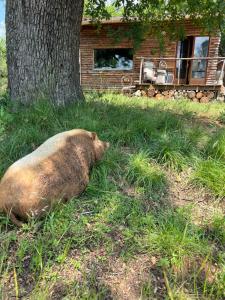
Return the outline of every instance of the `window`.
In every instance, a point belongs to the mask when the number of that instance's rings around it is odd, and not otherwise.
[[[194,57],[207,57],[208,53],[209,39],[209,37],[205,36],[207,37],[197,37],[195,38],[194,51]],[[204,58],[204,60],[194,60],[192,66],[192,78],[205,78],[206,72],[207,62]]]
[[[94,67],[95,69],[104,70],[131,70],[133,67],[133,50],[129,48],[119,49],[120,48],[116,49],[95,49],[94,52]]]

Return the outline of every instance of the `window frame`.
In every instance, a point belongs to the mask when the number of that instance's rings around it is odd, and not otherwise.
[[[92,70],[98,72],[132,72],[134,69],[134,53],[133,56],[132,62],[133,60],[132,68],[128,69],[120,68],[95,68],[95,51],[98,50],[104,50],[121,49],[126,49],[131,50],[133,51],[134,49],[130,47],[106,47],[102,48],[93,48],[93,53],[92,51],[93,59],[93,63]]]

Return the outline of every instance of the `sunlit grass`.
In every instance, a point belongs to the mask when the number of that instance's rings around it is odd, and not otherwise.
[[[196,169],[194,173],[194,178],[197,182],[210,189],[216,195],[220,197],[224,197],[225,195],[225,163],[218,160],[214,160],[212,159],[210,160],[202,161],[198,164]]]
[[[163,173],[156,164],[150,161],[148,153],[142,152],[141,152],[137,154],[130,155],[128,163],[127,172],[127,178],[130,182],[132,184],[136,185],[137,187],[141,187],[145,189],[145,192],[154,191],[158,191],[164,187],[165,183],[165,176]]]
[[[209,142],[206,149],[207,151],[207,155],[217,159],[224,160],[225,162],[225,129],[223,128],[213,135],[213,136]]]

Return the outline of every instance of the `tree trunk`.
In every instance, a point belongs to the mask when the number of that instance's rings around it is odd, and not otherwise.
[[[46,98],[51,100],[58,105],[64,105],[70,102],[83,100],[83,93],[80,85],[79,62],[79,52],[80,32],[83,9],[83,0],[7,0],[6,9],[6,31],[8,74],[9,93],[12,99],[27,104],[39,98]]]

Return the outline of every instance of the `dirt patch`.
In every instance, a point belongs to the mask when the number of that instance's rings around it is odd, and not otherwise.
[[[151,290],[147,292],[158,294],[157,295],[157,299],[159,299],[160,294],[165,294],[166,287],[165,286],[163,277],[156,267],[158,259],[155,257],[150,258],[149,256],[145,255],[139,255],[139,256],[126,263],[120,258],[116,258],[112,257],[108,262],[108,266],[107,271],[102,274],[101,278],[105,284],[109,287],[112,293],[113,299],[128,300],[136,300],[140,298],[145,293],[144,288],[147,284]]]
[[[190,182],[190,179],[192,170],[188,169],[180,173],[179,175],[170,171],[169,173],[167,170],[167,178],[169,182],[169,189],[168,193],[169,201],[172,206],[179,207],[190,205],[193,207],[192,212],[192,221],[197,225],[204,224],[202,223],[206,222],[211,219],[212,215],[216,213],[221,214],[225,212],[225,205],[224,201],[217,199],[205,188],[197,186]]]

